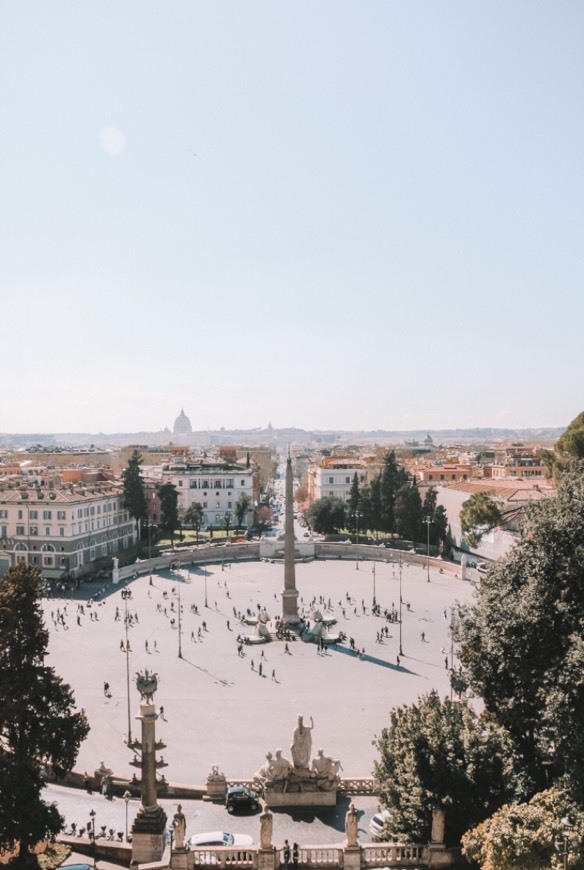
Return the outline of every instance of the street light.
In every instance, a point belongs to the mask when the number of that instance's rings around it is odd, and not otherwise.
[[[127,789],[122,796],[125,803],[125,842],[129,841],[128,840],[128,806],[131,796],[130,792]]]
[[[125,609],[125,615],[124,619],[125,623],[125,630],[126,646],[125,650],[126,658],[126,671],[127,693],[127,706],[128,728],[128,745],[132,744],[130,704],[130,687],[129,664],[129,649],[128,626],[128,609],[127,602],[131,595],[131,590],[126,588],[121,591],[121,596],[124,601]]]
[[[93,850],[93,863],[94,869],[96,866],[96,835],[95,822],[96,812],[92,809],[89,814],[91,820],[90,824],[91,830],[91,835]]]
[[[432,523],[432,519],[429,515],[424,518],[424,522],[427,527],[427,582],[430,582],[430,552],[429,548],[430,544],[429,542],[430,536],[429,537],[430,530],[430,526]]]
[[[359,541],[359,523],[360,513],[357,509],[355,512],[356,535],[356,542],[358,545]]]
[[[178,588],[178,657],[182,659],[182,653],[181,638],[182,634],[181,623],[181,595],[180,584],[182,581],[182,574],[180,577]]]
[[[372,575],[373,573],[373,598],[372,603],[373,607],[376,607],[376,564],[377,563],[373,562]]]
[[[399,559],[399,653],[401,657],[403,655],[402,642],[402,566],[401,553]]]
[[[572,836],[571,838],[574,826],[570,819],[566,816],[561,821],[563,829],[563,839],[555,842],[555,848],[558,853],[563,859],[563,866],[564,870],[567,870],[568,864],[568,856],[573,851]]]

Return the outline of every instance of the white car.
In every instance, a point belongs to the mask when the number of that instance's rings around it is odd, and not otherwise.
[[[190,846],[198,848],[207,846],[236,847],[240,846],[244,847],[253,845],[253,837],[243,834],[235,834],[219,831],[196,834],[190,837],[188,842]]]
[[[375,814],[372,818],[369,826],[369,830],[372,836],[377,839],[384,835],[385,825],[391,816],[391,812],[388,810],[384,810]]]

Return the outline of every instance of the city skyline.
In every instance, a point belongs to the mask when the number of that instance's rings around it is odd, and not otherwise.
[[[184,407],[197,430],[295,426],[313,430],[418,430],[566,426],[579,412],[584,349],[579,335],[584,309],[581,239],[584,223],[583,122],[582,105],[584,6],[572,0],[536,5],[526,0],[475,6],[458,0],[408,4],[360,0],[268,4],[259,0],[160,4],[104,1],[97,6],[7,2],[0,13],[0,62],[4,122],[0,131],[0,279],[5,377],[0,432],[158,432]]]

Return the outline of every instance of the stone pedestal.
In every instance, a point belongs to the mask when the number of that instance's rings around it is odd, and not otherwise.
[[[290,792],[274,791],[267,789],[264,792],[264,800],[267,807],[308,807],[335,806],[337,801],[337,793],[336,789],[325,791],[306,791]]]
[[[161,807],[157,806],[148,810],[142,807],[135,819],[132,829],[132,865],[159,861],[162,857],[165,847],[166,815]]]
[[[171,870],[193,870],[193,853],[187,846],[180,849],[174,849],[171,854],[171,859],[170,866]]]
[[[452,850],[448,849],[442,844],[432,844],[424,851],[424,856],[428,867],[444,867],[452,865],[453,861]]]
[[[344,870],[360,870],[361,864],[362,847],[358,846],[344,846],[343,851],[343,866]]]
[[[206,785],[207,799],[218,802],[223,802],[225,799],[227,791],[227,781],[225,775],[219,771],[218,765],[212,767],[212,772],[207,776],[205,784]]]
[[[277,859],[276,849],[273,846],[268,848],[260,848],[257,853],[258,861],[257,870],[275,870]]]

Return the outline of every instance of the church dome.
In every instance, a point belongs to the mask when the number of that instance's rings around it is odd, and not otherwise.
[[[179,416],[175,419],[173,430],[174,434],[189,434],[192,432],[192,428],[190,420],[185,414],[182,408]]]

